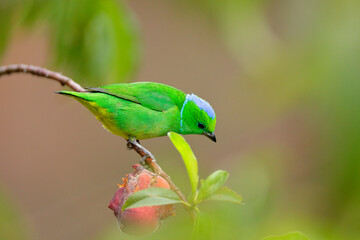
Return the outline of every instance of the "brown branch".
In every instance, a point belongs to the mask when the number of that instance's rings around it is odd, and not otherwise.
[[[59,82],[64,86],[67,85],[72,89],[77,92],[85,92],[86,90],[73,80],[59,73],[51,71],[41,67],[31,65],[19,64],[0,66],[0,77],[7,74],[18,73],[27,73],[38,76],[55,80]],[[164,178],[169,184],[171,189],[178,195],[180,199],[186,203],[188,203],[187,199],[177,186],[174,184],[170,178],[161,168],[156,162],[154,158],[148,157],[145,161],[155,173]],[[143,150],[142,150],[137,146],[131,143],[129,143],[136,152],[142,157],[146,155]],[[193,220],[195,220],[195,211],[189,207],[186,206],[186,208]]]
[[[77,83],[71,79],[59,73],[51,71],[41,67],[31,65],[19,64],[12,64],[14,65],[9,65],[1,66],[0,69],[0,77],[3,75],[7,74],[18,73],[30,73],[30,74],[55,80],[59,82],[60,82],[60,84],[64,86],[66,85],[73,89],[75,91],[79,92],[83,92],[87,91],[83,88]]]

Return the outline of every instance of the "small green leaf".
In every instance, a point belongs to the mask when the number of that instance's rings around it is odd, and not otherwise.
[[[27,238],[25,233],[24,232],[23,220],[20,214],[21,213],[21,209],[6,198],[6,197],[1,190],[0,193],[0,239],[5,239],[20,240],[29,239],[31,238]]]
[[[21,25],[23,25],[26,27],[31,28],[29,27],[34,27],[34,24],[44,19],[45,18],[47,18],[51,11],[50,7],[51,5],[50,1],[44,0],[39,0],[33,1],[35,0],[31,1],[22,1],[20,10],[21,10],[20,18],[19,20]]]
[[[263,239],[264,240],[309,240],[303,233],[299,232],[295,231],[297,232],[292,232],[284,234],[285,235],[275,236],[270,236]]]
[[[62,0],[60,1],[45,1],[47,4],[41,4],[41,7],[46,6],[46,10],[38,11],[28,10],[33,17],[40,19],[35,23],[45,22],[49,24],[49,29],[52,41],[54,62],[69,73],[71,73],[73,79],[80,83],[86,82],[87,86],[105,85],[116,82],[124,82],[130,80],[137,69],[140,55],[140,38],[136,22],[130,10],[123,1],[103,0],[93,0],[90,5],[87,0]],[[39,5],[34,3],[36,10]]]
[[[214,194],[226,181],[229,175],[226,171],[222,170],[218,170],[209,175],[207,179],[201,181],[201,187],[199,191],[198,200],[198,202],[207,198]]]
[[[211,240],[213,235],[212,229],[213,229],[209,216],[202,212],[199,212],[196,214],[196,218],[194,223],[194,227],[191,240]]]
[[[122,208],[122,210],[133,208],[149,206],[163,205],[180,203],[187,204],[180,200],[180,199],[176,194],[175,192],[169,189],[163,188],[149,188],[134,193],[127,199]]]
[[[189,145],[186,141],[182,136],[178,134],[173,132],[169,132],[168,135],[170,139],[174,145],[181,155],[185,164],[189,177],[192,191],[192,195],[194,199],[195,198],[198,184],[198,169],[197,160]]]
[[[219,188],[216,192],[209,196],[205,199],[203,200],[207,200],[224,201],[231,202],[239,204],[242,202],[242,198],[241,195],[240,195],[234,191],[226,187]]]
[[[0,36],[0,57],[2,57],[5,51],[8,44],[8,42],[10,38],[12,28],[11,25],[11,21],[13,14],[13,9],[11,8],[1,9],[0,7],[0,27],[1,31]]]

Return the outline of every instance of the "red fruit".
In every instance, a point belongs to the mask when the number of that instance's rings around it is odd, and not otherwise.
[[[173,205],[167,205],[143,207],[128,209],[122,212],[121,208],[130,195],[137,191],[148,188],[155,187],[170,188],[169,184],[161,177],[145,169],[140,165],[133,165],[134,172],[123,178],[123,182],[124,182],[116,192],[108,207],[113,210],[115,215],[118,219],[121,230],[126,233],[136,235],[148,234],[158,229],[161,224],[161,220],[173,214]]]

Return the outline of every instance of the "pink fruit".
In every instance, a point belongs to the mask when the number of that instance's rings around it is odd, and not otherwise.
[[[160,227],[162,219],[174,214],[173,205],[167,205],[143,207],[129,209],[122,211],[121,209],[124,203],[129,197],[133,193],[143,189],[154,187],[170,188],[169,184],[161,177],[156,175],[137,164],[133,166],[134,172],[123,177],[123,182],[124,182],[116,192],[108,207],[113,210],[115,215],[118,219],[121,230],[126,233],[134,235],[139,235],[148,234],[155,231]]]

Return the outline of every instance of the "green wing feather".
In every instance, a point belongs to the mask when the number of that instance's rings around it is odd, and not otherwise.
[[[153,110],[158,111],[166,111],[175,106],[181,109],[186,97],[186,94],[179,90],[175,88],[162,84],[158,83],[146,82],[136,82],[138,83],[121,84],[117,84],[109,85],[98,88],[87,88],[88,91],[92,92],[96,92],[108,94],[116,97],[136,103]]]
[[[144,139],[161,136],[165,136],[170,131],[179,132],[181,119],[180,115],[180,111],[185,100],[186,94],[172,87],[163,84],[142,82],[144,83],[117,84],[96,88],[89,88],[87,92],[60,91],[58,93],[74,97],[87,108],[102,122],[104,127],[114,134],[121,136],[127,139],[131,138]]]

